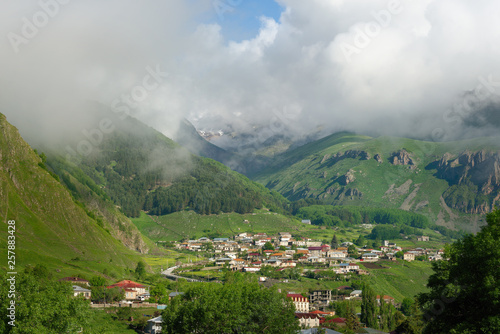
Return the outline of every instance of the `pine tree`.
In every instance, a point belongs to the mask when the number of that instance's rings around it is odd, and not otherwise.
[[[338,242],[336,234],[335,233],[331,241],[331,247],[332,249],[336,249],[338,246]]]

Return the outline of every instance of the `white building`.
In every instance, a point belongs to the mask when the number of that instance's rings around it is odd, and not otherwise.
[[[145,332],[149,334],[156,334],[161,333],[162,325],[162,316],[161,316],[148,320]]]
[[[309,312],[309,299],[299,294],[296,294],[290,293],[286,295],[288,296],[287,297],[292,299],[293,303],[294,303],[296,312],[300,312],[307,313]]]

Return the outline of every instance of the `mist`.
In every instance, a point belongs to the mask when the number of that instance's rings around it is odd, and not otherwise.
[[[68,136],[98,127],[101,119],[88,111],[85,101],[97,101],[118,114],[128,114],[174,138],[180,121],[185,117],[201,130],[229,130],[236,134],[257,132],[261,142],[277,136],[295,140],[345,130],[371,135],[391,135],[442,141],[498,133],[500,96],[500,13],[500,3],[494,1],[438,0],[409,1],[351,0],[277,0],[283,9],[279,18],[260,17],[261,29],[250,39],[233,41],[225,37],[223,18],[210,0],[180,0],[140,2],[134,1],[79,1],[47,0],[43,1],[5,1],[0,4],[0,30],[4,37],[0,42],[0,109],[32,145],[42,142],[61,142]],[[235,5],[225,16],[234,15],[240,9]]]

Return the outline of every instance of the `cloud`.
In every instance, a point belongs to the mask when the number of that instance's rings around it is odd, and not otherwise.
[[[153,1],[147,4],[129,1],[51,1],[59,3],[59,9],[27,44],[20,44],[17,54],[7,36],[12,32],[22,36],[23,18],[33,21],[35,14],[41,10],[40,2],[18,1],[0,4],[0,31],[5,38],[0,42],[2,60],[0,81],[1,111],[26,134],[38,134],[49,138],[58,129],[71,129],[73,124],[92,126],[94,120],[86,120],[86,111],[78,104],[79,100],[97,100],[108,106],[141,83],[147,73],[146,68],[158,66],[170,75],[132,111],[133,115],[169,135],[173,135],[178,120],[185,116],[201,129],[227,128],[237,132],[258,131],[261,142],[276,134],[299,137],[307,135],[321,127],[323,131],[350,130],[371,134],[385,134],[436,139],[451,139],[463,136],[467,130],[488,124],[487,118],[497,119],[500,88],[499,40],[500,22],[495,15],[500,9],[500,3],[492,1],[440,0],[344,0],[278,0],[284,9],[279,19],[261,17],[261,29],[253,38],[237,42],[226,39],[210,0],[170,1]]]

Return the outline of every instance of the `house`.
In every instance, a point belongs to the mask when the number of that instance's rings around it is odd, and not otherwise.
[[[392,251],[392,249],[390,247],[386,246],[381,246],[380,249],[382,252],[387,253]]]
[[[437,254],[435,255],[429,255],[428,258],[429,261],[433,261],[442,260],[442,256]]]
[[[266,265],[274,266],[275,267],[279,267],[281,264],[281,260],[275,259],[269,259],[271,260],[267,260],[263,263]]]
[[[270,259],[281,259],[284,255],[283,253],[279,252],[277,253],[275,253],[270,255]]]
[[[226,258],[220,258],[216,259],[215,263],[217,264],[215,265],[223,265],[230,262],[232,259],[228,257]]]
[[[311,304],[318,304],[318,306],[328,306],[329,303],[332,299],[332,291],[330,290],[313,290],[309,295],[309,299]]]
[[[330,324],[333,325],[333,324],[341,327],[345,327],[346,325],[346,318],[342,318],[338,317],[339,318],[330,319],[325,321],[324,323]]]
[[[124,280],[107,287],[108,289],[115,288],[119,288],[124,290],[126,297],[127,300],[132,300],[136,299],[138,295],[141,295],[147,293],[148,288],[145,286],[139,283],[129,280]]]
[[[306,241],[301,238],[296,238],[296,240],[294,240],[293,239],[292,244],[298,247],[301,247],[306,245]]]
[[[228,242],[229,240],[229,238],[214,238],[214,239],[213,241],[217,243],[222,242]]]
[[[188,247],[187,248],[188,250],[193,251],[201,251],[202,243],[190,243]]]
[[[169,295],[169,301],[174,298],[178,296],[180,296],[184,294],[184,292],[171,292]]]
[[[281,263],[281,267],[290,268],[296,267],[296,262],[292,260],[286,260]]]
[[[331,258],[339,258],[341,259],[346,257],[347,255],[347,253],[346,252],[342,252],[335,250],[330,250],[329,252],[328,250],[327,256]]]
[[[355,272],[359,270],[359,265],[358,265],[354,263],[342,263],[340,264],[335,266],[334,269],[335,267],[334,271],[338,274],[346,274],[351,272]]]
[[[239,258],[232,260],[228,263],[231,265],[239,268],[244,266],[245,264],[245,260],[241,259],[242,258]]]
[[[314,328],[310,328],[308,329],[303,329],[296,333],[299,334],[316,334],[320,333],[329,334],[343,334],[339,332],[328,328],[320,328],[322,329]],[[321,333],[320,331],[321,329]]]
[[[293,301],[295,308],[296,312],[309,312],[309,300],[305,297],[299,294],[298,294],[291,293],[287,294],[287,298],[289,298]]]
[[[82,296],[86,299],[90,299],[91,297],[91,290],[83,288],[79,286],[75,285],[72,286],[74,296],[76,297],[81,295]]]
[[[61,282],[70,282],[74,284],[78,284],[83,285],[90,286],[89,281],[84,279],[82,279],[78,277],[65,277],[61,279],[58,280]]]
[[[310,225],[311,224],[311,220],[302,220],[301,222],[305,224],[309,224]]]
[[[125,288],[124,290],[123,288],[125,295],[125,300],[134,300],[138,299],[139,294],[135,290],[127,288]]]
[[[305,255],[309,255],[309,251],[306,249],[297,249],[296,253],[299,254]]]
[[[350,298],[357,297],[361,297],[362,295],[362,290],[355,290],[350,293]]]
[[[393,305],[395,304],[394,298],[390,296],[386,295],[385,295],[381,297],[383,299],[385,303],[389,303]],[[377,295],[376,298],[378,305],[380,305],[380,301],[381,299],[380,295]]]
[[[152,334],[156,334],[161,333],[162,325],[162,316],[160,316],[155,318],[147,320],[147,325],[145,329],[145,333]]]
[[[245,272],[257,272],[261,269],[258,267],[243,267],[242,271]]]
[[[308,247],[309,253],[313,256],[319,257],[321,256],[322,248],[320,247]]]
[[[379,259],[379,255],[375,253],[371,252],[370,253],[366,253],[362,254],[362,260],[365,261],[372,261],[372,262],[380,260]]]
[[[406,252],[405,252],[403,256],[403,259],[406,261],[414,261],[415,259],[415,255],[414,253]]]
[[[429,241],[429,236],[418,236],[417,239],[417,241]]]
[[[317,314],[307,313],[295,313],[295,317],[299,319],[299,322],[301,326],[306,328],[317,327],[320,325],[320,318]]]
[[[325,259],[321,257],[315,256],[311,256],[308,258],[308,262],[313,263],[321,263],[325,262]]]

